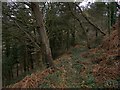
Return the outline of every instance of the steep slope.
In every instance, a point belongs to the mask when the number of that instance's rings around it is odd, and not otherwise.
[[[33,88],[37,87],[42,88],[85,88],[108,87],[118,87],[119,85],[120,77],[120,73],[119,69],[120,61],[115,58],[114,56],[116,56],[118,48],[117,47],[118,42],[117,41],[118,35],[117,37],[117,32],[115,29],[110,36],[111,37],[105,36],[105,38],[101,46],[101,47],[88,50],[83,46],[77,45],[74,47],[73,47],[67,52],[54,61],[54,63],[57,68],[56,70],[51,69],[49,68],[45,70],[42,72],[37,72],[25,77],[24,79],[17,83],[13,85],[8,86],[8,87],[13,88]],[[108,50],[108,46],[109,44],[109,48]]]

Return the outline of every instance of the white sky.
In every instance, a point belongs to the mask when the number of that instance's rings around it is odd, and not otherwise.
[[[85,7],[88,3],[89,2],[93,3],[95,0],[84,0],[80,5],[80,6],[84,6]]]
[[[89,2],[94,3],[96,0],[84,0],[83,1],[80,5],[80,6],[84,6],[85,7],[88,3]],[[106,2],[104,1],[109,2],[111,1],[112,2],[114,0],[97,0],[98,1],[103,1]],[[120,0],[115,0],[116,2],[120,2]],[[76,0],[76,1],[77,1],[78,0]]]

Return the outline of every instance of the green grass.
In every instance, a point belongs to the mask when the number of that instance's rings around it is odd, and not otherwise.
[[[45,76],[45,81],[46,81],[48,82],[44,82],[40,85],[38,86],[41,88],[48,88],[52,87],[51,84],[58,85],[59,85],[61,81],[61,77],[60,79],[62,72],[61,71],[57,71],[57,72],[50,74],[46,77]]]
[[[89,60],[92,58],[96,58],[102,55],[102,51],[98,51],[94,54],[92,54],[85,58],[81,57],[81,55],[80,54],[84,52],[86,52],[89,50],[85,48],[71,48],[71,51],[72,55],[70,57],[72,58],[69,60],[62,58],[63,59],[59,61],[61,62],[55,66],[59,67],[63,66],[66,72],[65,72],[62,70],[56,72],[52,74],[49,74],[45,79],[49,82],[45,82],[41,85],[39,86],[43,88],[48,88],[52,87],[51,84],[53,83],[59,86],[61,82],[62,84],[63,82],[62,80],[64,79],[60,76],[64,74],[65,75],[64,78],[65,81],[64,82],[66,87],[69,88],[94,88],[96,90],[97,90],[96,88],[104,88],[108,87],[107,84],[108,86],[108,82],[115,82],[115,83],[118,81],[114,80],[116,81],[110,80],[106,81],[104,85],[103,84],[99,86],[97,83],[96,85],[95,78],[91,72],[92,72],[92,65],[93,63]],[[81,73],[82,71],[80,70],[83,70],[83,64],[79,63],[81,62],[85,62],[88,63],[85,73],[85,75],[82,75]]]
[[[65,82],[64,82],[68,88],[80,88],[81,86],[82,79],[80,75],[80,73],[82,66],[81,64],[77,63],[77,61],[83,61],[87,59],[80,57],[80,53],[86,50],[87,49],[79,49],[75,48],[74,50],[74,48],[70,51],[72,51],[72,55],[70,60],[67,60],[63,58],[60,62],[60,64],[55,65],[58,67],[59,67],[63,66],[66,72],[62,71],[58,71],[52,74],[49,74],[45,79],[45,80],[49,81],[45,83],[45,82],[38,87],[44,88],[51,87],[50,85],[53,83],[56,85],[58,85],[63,82],[62,80],[64,79],[62,78],[61,77],[62,74],[66,75],[64,77]],[[72,65],[69,64],[71,63]]]
[[[40,86],[39,84],[39,88],[50,88],[50,83],[47,82],[43,82]]]

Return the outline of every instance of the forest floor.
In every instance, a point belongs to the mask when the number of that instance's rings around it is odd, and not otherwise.
[[[102,48],[98,47],[100,48],[89,49],[89,50],[84,46],[79,45],[75,45],[75,46],[70,48],[70,50],[65,53],[55,60],[54,59],[54,63],[57,68],[56,70],[51,69],[49,68],[44,70],[43,72],[39,71],[30,75],[26,76],[24,79],[19,82],[9,86],[9,87],[16,88],[27,88],[31,87],[32,88],[36,87],[43,88],[107,88],[114,87],[118,88],[120,83],[120,74],[119,67],[120,63],[119,60],[117,60],[115,56],[116,56],[117,48],[113,48],[109,50],[104,49],[105,43],[103,43]],[[107,40],[105,39],[106,44],[107,44]],[[111,37],[112,39],[112,36]]]

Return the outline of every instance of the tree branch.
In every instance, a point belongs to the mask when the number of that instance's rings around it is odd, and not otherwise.
[[[93,25],[93,21],[92,23],[83,12],[79,6],[78,4],[74,3],[78,8],[83,17],[94,27],[98,30],[104,35],[106,35],[99,27],[94,24]]]
[[[116,2],[115,1],[116,6],[120,9],[120,5]]]
[[[74,17],[79,23],[85,34],[87,41],[87,47],[90,49],[89,39],[87,33],[86,34],[86,29],[84,27],[82,23],[77,16],[73,13],[69,4],[68,2],[68,7],[71,13]]]
[[[68,2],[68,6],[70,11],[73,16],[79,23],[82,29],[85,31],[84,27],[83,27],[82,23],[78,17],[73,13],[69,4]]]
[[[32,39],[33,37],[27,32],[21,28],[17,22],[17,21],[23,24],[23,22],[19,19],[12,17],[10,15],[6,14],[8,17],[9,15],[9,18],[14,21],[18,28],[25,33],[28,37],[35,45],[39,50],[40,48],[39,44]],[[27,26],[28,26],[28,25],[27,24]]]
[[[31,37],[26,31],[22,29],[16,21],[14,21],[18,28],[25,33],[28,37],[35,45],[39,50],[40,48],[40,47]]]

